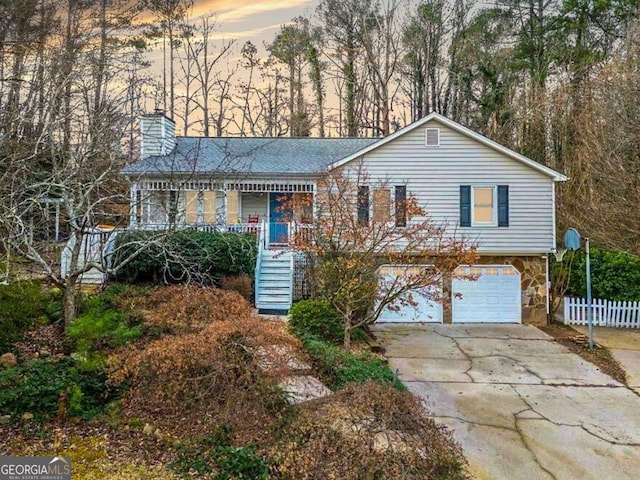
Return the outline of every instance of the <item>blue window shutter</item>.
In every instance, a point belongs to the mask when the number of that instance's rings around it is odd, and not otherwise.
[[[357,211],[357,216],[358,224],[360,225],[369,226],[369,186],[358,186]]]
[[[467,185],[460,185],[460,227],[471,227],[471,186]]]
[[[498,185],[498,227],[509,227],[509,185]]]

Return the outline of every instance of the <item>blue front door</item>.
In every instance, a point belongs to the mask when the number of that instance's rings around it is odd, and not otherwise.
[[[269,233],[269,243],[288,243],[288,223],[291,219],[291,212],[287,205],[290,199],[290,194],[270,192],[269,201],[269,214],[270,218]]]

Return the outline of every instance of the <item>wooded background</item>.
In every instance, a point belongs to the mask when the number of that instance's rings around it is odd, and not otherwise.
[[[473,2],[461,0],[320,0],[312,16],[292,19],[262,48],[242,39],[218,40],[216,14],[194,17],[188,0],[5,0],[0,2],[0,191],[4,199],[3,222],[27,199],[90,185],[91,198],[114,198],[122,187],[117,180],[117,169],[138,157],[138,121],[141,114],[159,107],[176,120],[179,134],[215,136],[385,136],[434,110],[571,177],[558,190],[559,229],[574,226],[601,247],[616,247],[640,255],[640,55],[639,2],[635,0],[548,0]],[[152,59],[160,51],[160,65]]]

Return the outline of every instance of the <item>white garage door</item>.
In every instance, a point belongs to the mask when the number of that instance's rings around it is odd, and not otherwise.
[[[456,269],[452,283],[452,317],[453,323],[521,323],[521,287],[520,274],[514,266],[492,266],[476,265],[474,266],[462,266]],[[468,278],[455,278],[460,276]]]
[[[411,292],[411,304],[407,304],[401,305],[397,303],[391,307],[386,307],[382,312],[377,322],[410,323],[442,323],[443,314],[442,305],[439,301],[433,299],[440,299],[442,295],[441,281],[438,281],[438,285],[426,288],[421,291],[417,291]],[[382,289],[385,283],[400,282],[409,275],[414,274],[416,268],[429,268],[421,266],[384,265],[379,272]]]

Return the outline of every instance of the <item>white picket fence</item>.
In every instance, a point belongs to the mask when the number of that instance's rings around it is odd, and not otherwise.
[[[598,299],[592,299],[593,313],[593,326],[602,326],[624,328],[640,328],[640,302],[636,301],[613,301]],[[571,325],[588,325],[587,310],[587,299],[564,297],[564,323]]]

